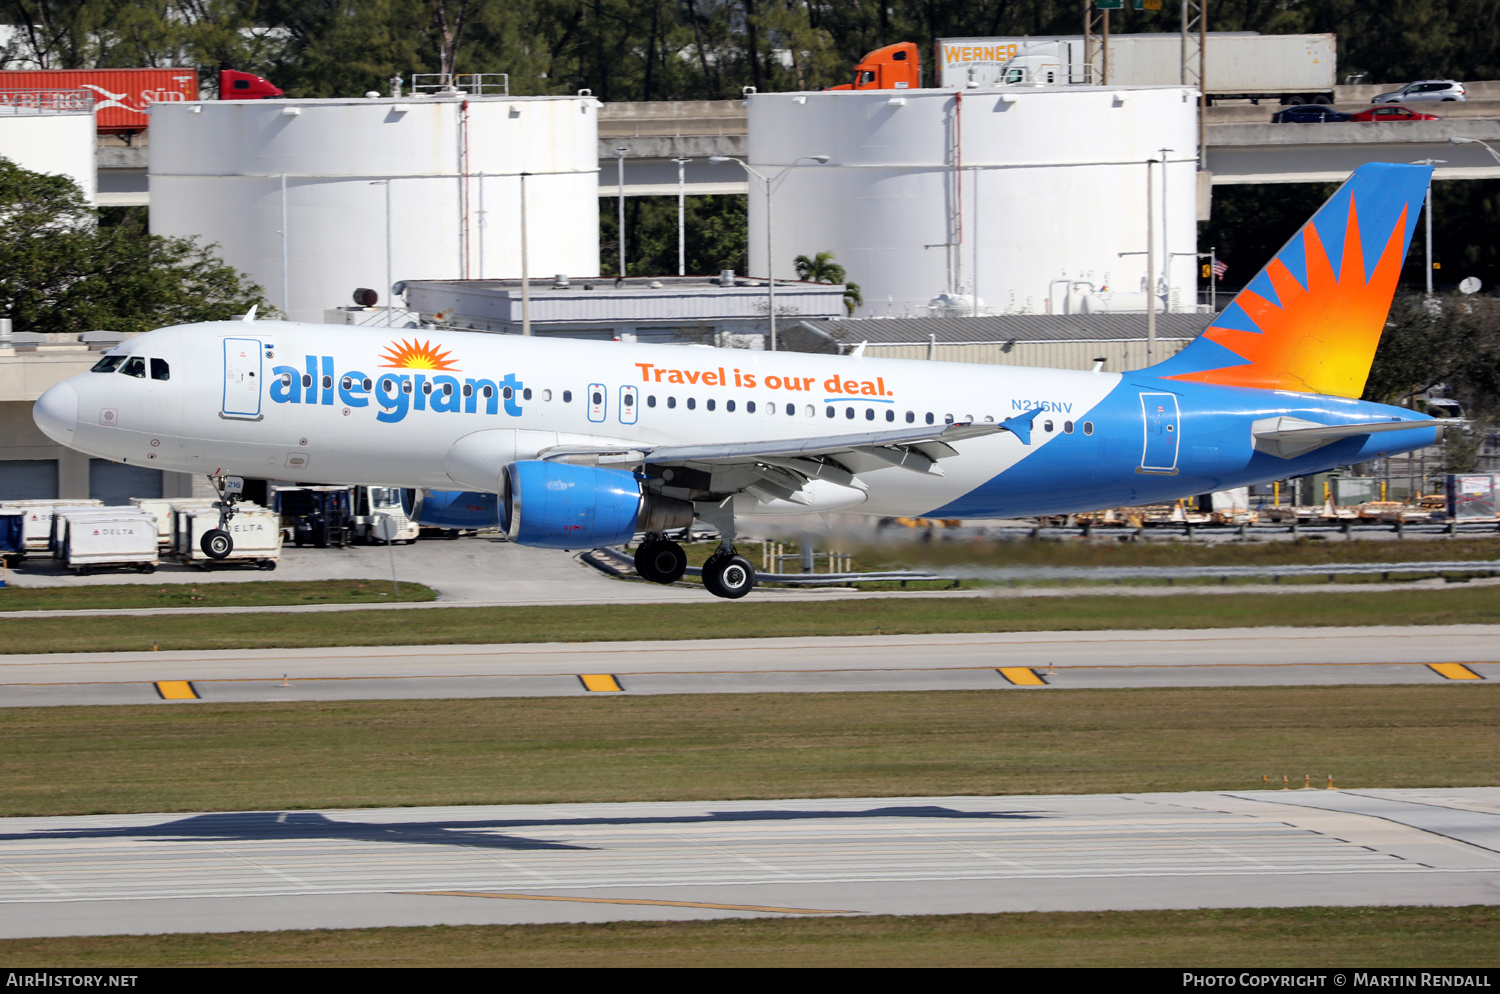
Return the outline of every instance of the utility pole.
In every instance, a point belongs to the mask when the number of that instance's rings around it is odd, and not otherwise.
[[[678,197],[678,253],[679,259],[678,276],[685,276],[685,165],[692,160],[688,157],[679,157],[672,160],[677,164],[679,184]]]
[[[624,177],[624,157],[628,149],[617,145],[615,151],[617,155],[618,173],[618,232],[619,254],[618,275],[620,279],[625,279],[626,272]]]
[[[1424,206],[1426,254],[1426,264],[1425,297],[1430,300],[1434,295],[1432,236],[1432,180],[1430,176]],[[1447,160],[1428,159],[1414,160],[1411,164],[1419,164],[1434,167],[1439,164],[1446,164]]]
[[[530,305],[527,212],[526,180],[529,174],[523,171],[520,176],[520,226],[522,282],[522,336],[532,336]]]
[[[1147,160],[1147,194],[1146,205],[1147,227],[1147,262],[1146,269],[1147,317],[1147,367],[1153,365],[1156,339],[1156,317],[1154,285],[1155,266],[1153,182],[1152,167],[1156,160]]]

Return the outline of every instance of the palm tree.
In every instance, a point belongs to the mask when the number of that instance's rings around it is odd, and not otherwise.
[[[832,251],[821,251],[811,258],[801,254],[795,258],[794,265],[801,281],[830,284],[844,284],[846,288],[843,297],[847,311],[851,316],[863,300],[860,285],[847,280],[845,269],[835,261]]]

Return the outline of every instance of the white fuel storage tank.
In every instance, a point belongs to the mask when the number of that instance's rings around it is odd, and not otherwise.
[[[863,292],[862,316],[920,316],[940,294],[984,299],[986,313],[1059,313],[1089,293],[1136,294],[1144,311],[1147,287],[1172,311],[1193,311],[1196,293],[1197,92],[1190,87],[1054,87],[756,94],[749,98],[749,161],[774,187],[772,252],[777,277],[795,278],[794,258],[829,250]],[[766,261],[766,185],[754,182],[749,197],[750,273],[762,276]],[[1146,273],[1148,159],[1168,162],[1149,166],[1157,271]]]
[[[348,304],[355,288],[376,288],[382,305],[389,299],[391,280],[519,277],[521,273],[520,176],[525,172],[529,275],[599,272],[597,101],[591,97],[513,97],[457,95],[393,98],[158,103],[151,108],[150,148],[151,231],[158,235],[198,237],[266,289],[268,299],[294,320],[322,320],[324,309]]]

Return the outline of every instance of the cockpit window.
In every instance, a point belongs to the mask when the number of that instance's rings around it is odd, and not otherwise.
[[[160,380],[165,381],[170,379],[169,366],[166,360],[151,357],[150,362],[151,378],[155,380]]]
[[[95,372],[107,373],[114,372],[117,368],[124,360],[126,356],[116,355],[106,355],[101,357],[97,363],[92,367],[90,371]]]
[[[124,374],[143,379],[146,375],[146,365],[144,357],[136,356],[129,356],[123,366],[119,370]]]

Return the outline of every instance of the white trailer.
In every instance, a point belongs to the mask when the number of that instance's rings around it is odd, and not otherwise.
[[[27,552],[48,550],[50,546],[54,512],[59,507],[87,506],[104,507],[102,500],[90,499],[62,500],[58,499],[31,499],[5,502],[3,508],[21,510],[24,514],[23,537],[24,548]]]
[[[159,562],[156,538],[156,524],[153,517],[134,508],[120,507],[80,511],[68,511],[57,514],[58,556],[65,565],[81,574],[96,566],[127,566],[145,573],[153,572]]]
[[[278,515],[265,508],[250,504],[238,504],[233,518],[223,527],[233,539],[233,549],[225,559],[214,559],[203,553],[200,543],[203,534],[219,527],[219,510],[212,507],[184,507],[174,511],[174,527],[173,558],[206,569],[216,563],[251,563],[261,569],[275,570],[283,538]]]
[[[1085,55],[1083,37],[939,39],[936,44],[940,86],[947,88],[1019,85],[1099,84],[1116,86],[1181,85],[1184,79],[1182,38],[1179,33],[1115,34],[1109,40],[1107,62],[1097,47],[1092,60]],[[1209,102],[1234,99],[1275,99],[1285,104],[1332,103],[1336,78],[1336,37],[1332,34],[1265,35],[1249,32],[1212,32],[1207,36],[1205,91]]]

